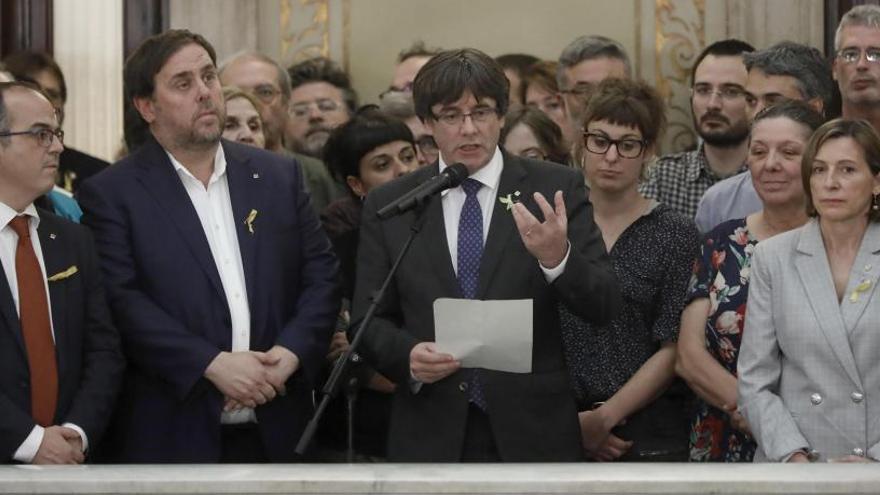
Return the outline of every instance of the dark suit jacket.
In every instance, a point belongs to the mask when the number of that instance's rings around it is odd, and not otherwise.
[[[105,161],[70,147],[65,146],[59,158],[58,182],[60,186],[65,187],[69,185],[73,192],[78,188],[79,183],[100,172],[111,164]]]
[[[99,270],[91,235],[86,229],[43,210],[38,210],[40,218],[38,230],[47,277],[66,271],[74,265],[78,271],[65,279],[48,282],[58,369],[59,393],[54,424],[73,423],[84,429],[92,448],[98,443],[110,416],[125,365],[117,332],[112,324],[99,274]],[[6,278],[0,274],[0,452],[3,462],[10,462],[14,453],[36,425],[31,416],[31,402],[29,368],[19,317]]]
[[[223,396],[202,374],[219,352],[231,350],[231,318],[218,272],[198,216],[165,151],[152,138],[137,151],[80,186],[80,199],[84,212],[83,222],[93,229],[106,280],[109,301],[131,363],[118,420],[119,462],[216,462],[221,455],[220,424]],[[305,194],[299,166],[289,158],[235,143],[222,141],[227,163],[227,176],[243,266],[251,318],[250,349],[264,352],[278,343],[298,355],[302,366],[287,382],[288,393],[255,410],[267,454],[272,461],[293,460],[295,444],[312,410],[311,392],[315,377],[323,363],[338,310],[335,257]],[[251,233],[244,220],[255,210]]]
[[[570,168],[505,155],[498,193],[501,197],[519,191],[521,200],[541,220],[540,211],[531,196],[538,191],[551,200],[555,190],[563,190],[569,217],[570,254],[564,273],[549,285],[536,260],[526,250],[517,231],[511,212],[499,202],[494,208],[480,269],[477,299],[534,299],[532,374],[522,374],[483,370],[480,376],[499,453],[504,461],[555,461],[578,460],[581,455],[579,428],[576,409],[564,362],[557,304],[561,300],[589,321],[603,322],[613,317],[622,303],[600,232],[594,224],[582,176]],[[389,459],[400,461],[457,461],[460,457],[468,408],[468,398],[465,387],[470,370],[464,369],[436,383],[423,386],[415,395],[406,384],[410,381],[409,354],[416,343],[435,340],[432,304],[439,297],[461,297],[447,246],[441,201],[439,194],[426,204],[424,225],[405,258],[374,321],[364,337],[363,353],[381,372],[399,384],[394,401],[389,446]],[[386,221],[376,220],[376,210],[438,172],[437,164],[416,171],[373,191],[366,201],[361,232],[353,320],[360,321],[368,306],[370,292],[379,287],[408,235],[417,215],[413,211]]]

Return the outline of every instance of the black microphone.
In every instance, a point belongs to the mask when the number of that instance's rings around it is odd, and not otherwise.
[[[447,189],[458,186],[469,175],[469,171],[465,165],[461,163],[457,163],[445,168],[439,175],[435,176],[424,182],[382,208],[377,213],[378,217],[383,220],[405,212],[415,207],[420,205],[430,197]]]

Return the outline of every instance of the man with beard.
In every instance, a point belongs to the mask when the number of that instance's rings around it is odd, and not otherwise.
[[[807,103],[821,114],[830,107],[833,96],[833,82],[830,68],[821,52],[815,48],[806,45],[785,41],[760,51],[744,54],[744,60],[748,73],[746,96],[750,122],[761,110],[788,100],[799,100]],[[724,221],[741,218],[763,209],[763,204],[754,189],[751,172],[745,171],[716,183],[706,191],[699,203],[696,215],[696,224],[702,232],[707,232]]]
[[[125,62],[124,77],[126,104],[133,106],[148,131],[142,145],[128,157],[80,185],[83,222],[94,231],[109,302],[130,360],[116,421],[114,462],[170,463],[293,461],[295,444],[312,412],[311,391],[324,360],[339,303],[335,281],[336,259],[303,190],[302,173],[294,160],[243,144],[220,140],[225,111],[213,48],[202,36],[183,30],[172,30],[146,39]]]
[[[289,120],[291,89],[290,75],[276,61],[264,54],[257,52],[242,52],[234,56],[220,67],[219,77],[223,84],[236,86],[251,94],[256,101],[263,124],[266,139],[265,148],[274,152],[293,156],[301,165],[315,210],[320,212],[329,202],[343,194],[344,188],[333,180],[325,165],[320,159],[302,154],[289,151],[285,146],[285,133]]]
[[[293,151],[321,159],[324,146],[332,129],[349,121],[357,106],[357,97],[351,86],[349,76],[335,63],[325,57],[317,57],[292,66],[288,70],[291,80],[290,118],[287,128],[287,145]]]
[[[755,51],[751,45],[734,38],[713,43],[703,50],[697,58],[692,73],[692,110],[695,129],[702,140],[696,150],[668,155],[661,157],[653,168],[650,178],[639,189],[645,197],[655,199],[668,205],[676,211],[690,218],[694,217],[700,199],[709,187],[720,180],[746,170],[745,160],[747,152],[749,131],[745,86],[747,79],[747,73],[742,54]]]
[[[835,57],[833,63],[833,75],[838,84],[842,99],[842,117],[849,119],[864,119],[871,123],[874,128],[880,130],[880,8],[876,5],[861,5],[853,8],[842,17],[835,35]]]

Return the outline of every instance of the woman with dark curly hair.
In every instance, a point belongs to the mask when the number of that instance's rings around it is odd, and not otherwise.
[[[747,160],[755,189],[763,204],[763,210],[743,218],[722,223],[704,236],[700,258],[695,265],[682,318],[676,369],[700,399],[692,419],[689,443],[691,461],[716,462],[748,462],[753,459],[756,446],[745,420],[737,407],[737,368],[747,306],[751,309],[751,265],[756,246],[773,236],[800,226],[807,220],[804,205],[805,194],[801,178],[801,160],[812,133],[824,120],[813,108],[800,101],[789,101],[760,111],[752,124]]]

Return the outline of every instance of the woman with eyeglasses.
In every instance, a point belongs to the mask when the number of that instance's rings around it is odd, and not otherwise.
[[[681,383],[671,388],[674,380],[675,346],[685,291],[693,262],[699,248],[699,234],[692,220],[677,214],[667,206],[641,196],[637,188],[654,156],[659,137],[665,125],[664,103],[655,90],[643,82],[608,78],[599,85],[586,110],[583,137],[576,147],[590,191],[595,221],[600,229],[623,295],[624,306],[619,316],[606,325],[587,324],[563,307],[561,313],[565,350],[578,402],[583,445],[588,458],[599,461],[681,461],[687,459],[687,426],[682,397],[686,391]]]
[[[412,133],[402,121],[385,115],[374,105],[368,105],[359,110],[351,120],[333,130],[325,146],[324,160],[331,172],[338,181],[347,185],[349,196],[332,202],[321,214],[321,220],[340,262],[344,305],[348,305],[353,295],[355,280],[355,265],[363,200],[372,189],[395,179],[416,169],[418,164]],[[390,415],[391,394],[396,385],[372,370],[360,365],[355,373],[360,382],[355,413],[353,417],[354,447],[359,460],[377,460],[385,457],[386,440]],[[337,402],[331,409],[319,435],[319,443],[324,448],[320,454],[322,460],[343,460],[339,453],[346,448],[344,404]],[[327,358],[329,363],[333,363],[349,344],[344,331],[339,331],[334,335]],[[343,320],[347,320],[347,309],[343,308]]]
[[[688,291],[688,303],[682,315],[676,370],[698,396],[699,400],[692,421],[690,437],[690,460],[697,462],[751,462],[756,446],[744,418],[737,409],[737,367],[747,305],[751,308],[750,287],[751,261],[757,245],[769,238],[802,225],[807,219],[804,206],[805,196],[801,175],[801,160],[812,133],[824,120],[811,106],[799,101],[789,101],[760,111],[752,124],[747,160],[754,185],[764,209],[745,218],[723,222],[705,236]]]
[[[549,117],[542,112],[532,107],[520,107],[508,112],[505,116],[505,124],[501,131],[500,142],[503,148],[508,152],[516,156],[548,161],[564,165],[570,165],[570,156],[564,143],[561,130]]]

